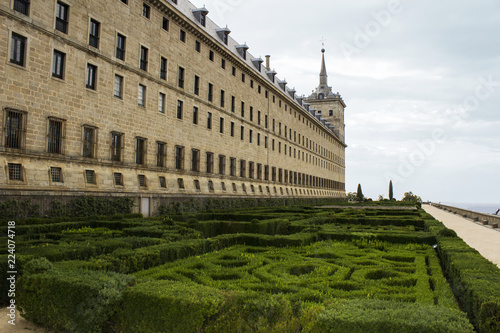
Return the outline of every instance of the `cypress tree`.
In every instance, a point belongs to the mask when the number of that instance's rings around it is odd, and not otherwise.
[[[359,202],[363,201],[364,197],[362,191],[361,186],[362,185],[358,184],[357,193],[356,197]]]
[[[392,202],[393,198],[393,187],[392,180],[390,180],[389,187],[389,200],[391,200]]]

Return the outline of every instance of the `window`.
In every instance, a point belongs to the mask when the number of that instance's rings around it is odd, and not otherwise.
[[[265,125],[264,123],[266,130],[268,127],[268,115],[265,115]]]
[[[244,140],[244,126],[241,126],[240,129],[240,139],[243,140]]]
[[[144,3],[143,2],[143,6],[142,13],[143,17],[148,18],[149,20],[150,16],[150,6]]]
[[[241,105],[241,117],[244,117],[245,115],[245,104],[242,100]]]
[[[221,68],[224,69],[226,68],[226,63],[225,59],[221,59]]]
[[[194,180],[194,184],[195,188],[196,191],[200,191],[201,190],[200,185],[200,184],[199,180]]]
[[[82,152],[82,156],[86,158],[95,158],[96,156],[96,137],[97,139],[96,132],[97,132],[96,128],[88,126],[84,126],[83,129],[83,140],[82,144],[83,148]]]
[[[163,17],[162,25],[162,29],[166,31],[170,30],[169,29],[169,20],[165,17]]]
[[[253,137],[253,130],[250,129],[249,132],[249,142],[252,143]]]
[[[261,111],[258,111],[258,125],[262,124],[261,123]]]
[[[219,131],[220,133],[224,133],[224,118],[220,117],[219,126]]]
[[[234,137],[235,125],[235,123],[233,122],[231,122],[230,129],[230,133],[231,137]]]
[[[140,59],[140,69],[146,71],[147,71],[148,67],[148,48],[141,46]]]
[[[138,176],[138,181],[139,187],[147,187],[147,180],[145,176],[146,175],[140,174]]]
[[[208,174],[212,174],[214,170],[214,154],[211,152],[207,152],[206,155],[206,171]]]
[[[194,106],[196,107],[193,107],[193,124],[198,124],[198,120],[199,114],[198,107]]]
[[[231,110],[234,114],[235,110],[235,98],[233,95],[231,98]]]
[[[114,162],[120,162],[122,157],[122,153],[124,141],[123,140],[123,135],[122,133],[112,132],[111,135],[111,160]]]
[[[268,147],[268,138],[266,135],[264,139],[265,148],[267,149]]]
[[[207,129],[212,129],[212,114],[213,113],[209,112],[207,114]]]
[[[178,72],[178,87],[183,88],[184,88],[184,79],[185,69],[183,67],[179,67]]]
[[[209,59],[210,61],[214,61],[214,53],[211,49],[209,52]]]
[[[200,52],[201,50],[201,44],[197,39],[195,42],[195,51]]]
[[[183,189],[185,188],[183,179],[182,178],[178,178],[177,182],[178,182],[179,189]]]
[[[180,41],[185,42],[186,40],[186,33],[185,31],[181,29],[180,32]]]
[[[100,23],[97,21],[93,19],[90,20],[89,39],[89,45],[95,47],[95,48],[99,48]]]
[[[145,107],[146,99],[146,86],[139,84],[138,89],[138,105],[144,107]]]
[[[208,187],[210,192],[214,192],[214,188],[213,181],[209,180],[208,183]]]
[[[262,180],[262,164],[258,163],[257,166],[257,178],[258,180]]]
[[[25,15],[29,15],[30,1],[31,0],[14,0],[14,10],[20,13]]]
[[[136,140],[136,164],[141,165],[145,165],[146,163],[146,150],[147,146],[146,145],[147,141],[145,138],[137,137]]]
[[[199,95],[199,89],[200,81],[200,77],[196,75],[195,74],[194,83],[194,93],[195,95]]]
[[[219,175],[224,175],[225,173],[226,161],[226,157],[223,155],[219,155]]]
[[[166,167],[166,143],[162,142],[157,142],[157,159],[156,166],[159,167]]]
[[[166,178],[163,176],[159,176],[160,187],[163,188],[167,188]]]
[[[213,101],[213,85],[214,84],[210,83],[208,85],[208,101],[211,102]]]
[[[236,69],[233,65],[232,70],[232,75],[235,76],[236,76]]]
[[[95,171],[93,170],[85,170],[85,176],[86,182],[87,184],[91,184],[95,185],[96,183],[96,178]]]
[[[249,118],[250,116],[250,121],[254,122],[253,121],[253,107],[251,106],[249,111],[250,113]]]
[[[68,28],[69,6],[65,4],[60,1],[58,1],[56,7],[56,24],[55,26],[56,30],[66,33],[68,32]]]
[[[236,158],[231,157],[230,160],[230,176],[236,176]]]
[[[221,188],[223,192],[226,192],[226,187],[225,182],[221,182]]]
[[[166,80],[167,76],[167,59],[163,57],[161,57],[160,62],[160,78],[164,80]]]
[[[232,187],[234,192],[237,192],[237,188],[235,183],[232,183]]]
[[[123,186],[123,177],[122,173],[113,173],[114,185],[117,186]]]
[[[165,103],[166,95],[164,93],[160,92],[159,91],[158,105],[158,109],[159,113],[165,114]]]
[[[200,151],[196,149],[192,149],[191,169],[191,171],[195,172],[199,172],[200,170]]]
[[[243,72],[241,77],[243,84],[245,81],[245,75]]]
[[[225,107],[225,91],[223,90],[221,90],[220,95],[220,107],[223,108]]]
[[[257,145],[260,146],[260,133],[257,133]]]
[[[126,37],[118,33],[117,35],[116,46],[116,58],[120,59],[121,60],[125,60],[125,55],[126,41]]]
[[[27,38],[22,36],[15,33],[12,33],[11,42],[11,49],[10,62],[17,65],[21,66],[25,66],[26,50]]]
[[[19,181],[23,181],[22,166],[21,164],[8,163],[8,166],[9,180]]]
[[[246,161],[244,160],[240,160],[240,177],[245,178],[246,176]]]
[[[51,182],[58,183],[62,183],[63,181],[62,172],[62,168],[58,167],[50,167],[50,170]]]
[[[270,166],[266,165],[264,167],[264,180],[267,181],[269,180],[269,167]]]
[[[114,97],[121,98],[123,97],[123,77],[117,74],[115,74],[114,87]]]
[[[48,129],[48,153],[61,154],[63,153],[64,126],[64,121],[59,119],[49,118]]]
[[[183,117],[183,101],[178,100],[177,103],[177,119],[182,119]]]
[[[87,64],[86,81],[86,88],[88,88],[93,90],[97,89],[96,88],[97,66],[91,64]]]
[[[180,146],[176,146],[175,149],[175,166],[177,170],[183,170],[184,168],[184,147]]]
[[[128,0],[120,0],[122,3],[127,4],[128,4]]]
[[[252,179],[254,178],[254,162],[249,162],[249,178]]]
[[[12,110],[7,110],[6,115],[4,131],[5,135],[5,142],[4,144],[6,148],[16,149],[20,149],[24,147],[24,143],[26,130],[25,122],[26,124],[26,115],[25,113]]]

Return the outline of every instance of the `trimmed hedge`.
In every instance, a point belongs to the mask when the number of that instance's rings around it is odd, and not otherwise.
[[[486,333],[496,333],[500,332],[500,271],[497,266],[493,264],[480,255],[477,251],[469,247],[464,241],[459,238],[453,237],[440,237],[438,240],[438,248],[442,264],[447,275],[454,293],[476,328],[479,332]]]
[[[28,270],[18,280],[18,295],[16,299],[19,305],[20,311],[27,320],[62,331],[79,332],[101,332],[116,310],[116,306],[121,298],[122,291],[132,282],[133,277],[115,273],[91,271],[79,269],[56,269],[47,264],[45,272],[40,272],[40,264],[35,264],[39,268],[31,275]]]

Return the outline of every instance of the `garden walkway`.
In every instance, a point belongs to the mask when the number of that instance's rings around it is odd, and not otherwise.
[[[446,227],[455,231],[459,237],[463,239],[467,244],[478,251],[483,256],[495,264],[500,268],[500,232],[496,230],[476,223],[472,221],[429,205],[422,205],[422,208],[436,219],[442,222]]]

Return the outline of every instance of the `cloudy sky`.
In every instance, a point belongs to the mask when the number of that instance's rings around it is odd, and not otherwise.
[[[253,57],[271,54],[271,66],[300,94],[308,94],[318,85],[322,43],[324,38],[329,84],[335,92],[340,92],[346,104],[346,139],[348,146],[346,156],[347,192],[354,192],[360,182],[365,196],[377,199],[379,195],[387,196],[389,179],[393,179],[395,195],[400,200],[404,192],[412,191],[426,200],[446,202],[500,203],[500,45],[498,35],[500,31],[500,2],[495,0],[460,1],[402,0],[319,0],[313,1],[281,0],[191,0],[198,7],[206,5],[210,18],[220,26],[229,25],[231,36],[241,43],[246,42]]]

